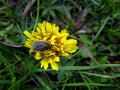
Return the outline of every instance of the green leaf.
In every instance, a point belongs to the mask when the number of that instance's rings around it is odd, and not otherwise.
[[[48,9],[43,9],[42,14],[42,16],[46,16],[48,13]]]
[[[57,1],[58,0],[51,0],[51,5],[55,4]]]
[[[58,73],[57,77],[58,81],[61,81],[65,79],[65,77],[66,71],[60,70]]]
[[[6,34],[12,29],[14,25],[12,24],[8,26],[4,29],[0,31],[0,37],[6,36],[4,35]]]
[[[53,17],[55,17],[55,13],[54,10],[49,10],[50,15]]]
[[[85,43],[84,44],[88,45],[92,45],[92,42],[91,42],[86,34],[81,34],[80,37],[81,41]]]

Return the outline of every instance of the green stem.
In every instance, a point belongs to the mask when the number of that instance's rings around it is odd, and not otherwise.
[[[35,24],[33,31],[35,31],[37,25],[39,20],[39,16],[40,4],[40,0],[37,0],[37,12]]]

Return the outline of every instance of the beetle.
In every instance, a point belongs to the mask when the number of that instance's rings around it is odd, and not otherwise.
[[[51,48],[51,45],[45,41],[38,41],[36,42],[32,45],[33,49],[33,50],[42,52],[47,50]]]

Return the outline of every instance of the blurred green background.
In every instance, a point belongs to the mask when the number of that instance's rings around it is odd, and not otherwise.
[[[0,0],[0,90],[120,90],[120,20],[120,0]],[[65,57],[61,57],[61,62],[59,62],[59,66],[60,70],[57,72],[50,69],[46,70],[39,68],[39,61],[34,61],[34,55],[29,53],[28,49],[23,46],[24,42],[25,42],[26,38],[23,33],[24,30],[30,30],[34,29],[38,22],[41,22],[45,20],[54,23],[60,26],[60,28],[66,28],[70,34],[69,37],[77,39],[78,41],[79,50],[75,53],[71,54],[71,58],[69,59]]]

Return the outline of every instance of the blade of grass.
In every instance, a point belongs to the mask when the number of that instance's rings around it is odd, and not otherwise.
[[[91,0],[95,5],[100,6],[102,6],[95,0]]]
[[[24,11],[23,12],[21,16],[21,20],[23,20],[24,19],[28,12],[31,8],[32,7],[36,0],[30,0],[26,6]]]
[[[102,64],[100,65],[87,66],[70,66],[60,67],[60,70],[83,70],[96,69],[101,69],[109,67],[120,67],[120,64]]]
[[[15,76],[12,80],[11,87],[7,90],[16,90],[14,89],[19,90],[17,89],[21,87],[18,86],[20,86],[22,82],[24,82],[29,74],[28,72],[27,74],[23,75],[18,81]]]
[[[54,90],[60,90],[58,89],[57,88],[56,86],[50,78],[48,74],[45,72],[44,73],[47,79],[51,86],[52,86],[56,89]]]
[[[81,73],[89,75],[94,76],[105,78],[116,78],[114,76],[104,75],[99,74],[95,73],[83,72],[81,72]]]
[[[105,20],[103,24],[99,30],[98,31],[94,38],[93,37],[92,42],[95,41],[100,34],[103,29],[107,23],[107,22],[110,18],[110,16],[108,16]]]
[[[13,2],[15,3],[12,3],[5,5],[4,6],[0,8],[0,11],[10,7],[15,5],[17,2]]]
[[[10,84],[11,82],[11,80],[5,80],[1,79],[0,81],[0,85],[5,84]]]
[[[94,83],[94,81],[91,81],[93,80],[86,75],[84,75],[85,80],[86,78],[87,83]],[[93,87],[97,90],[99,90],[97,86],[95,86]],[[81,75],[81,71],[78,71],[80,75]],[[93,88],[91,85],[90,88]],[[88,84],[88,86],[89,86],[89,85]]]
[[[102,64],[100,65],[87,66],[65,66],[59,67],[59,70],[84,70],[97,69],[102,69],[110,67],[120,67],[120,64]],[[32,68],[34,69],[33,72],[40,72],[44,71],[44,69],[38,68]],[[52,69],[48,69],[45,71],[52,71]]]
[[[90,86],[94,86],[103,87],[115,87],[119,85],[106,84],[94,83],[86,83]],[[86,88],[86,84],[84,83],[68,83],[70,84],[66,84],[66,86],[85,86]]]
[[[5,65],[7,70],[13,79],[14,75],[14,71],[13,73],[12,68],[9,68],[10,66],[9,62],[7,60],[2,54],[0,51],[0,61]]]
[[[65,87],[67,83],[68,79],[68,77],[67,77],[61,90],[65,90]]]
[[[51,90],[49,86],[41,79],[43,78],[39,78],[41,77],[35,74],[32,74],[38,81],[43,87],[45,90]]]
[[[89,85],[87,81],[82,73],[80,73],[81,76],[85,83],[87,88],[89,89],[87,90],[91,90]]]

